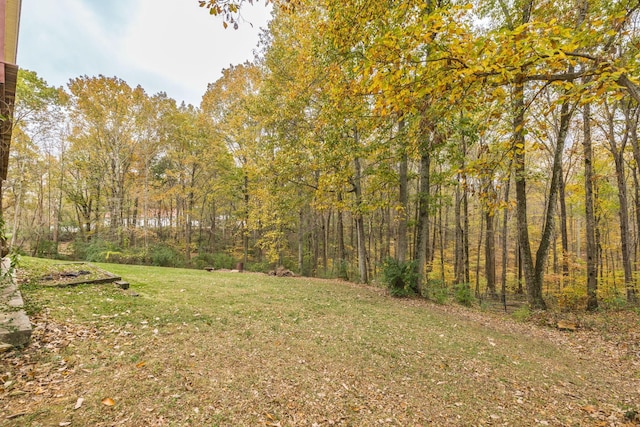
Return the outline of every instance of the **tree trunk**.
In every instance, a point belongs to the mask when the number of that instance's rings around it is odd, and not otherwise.
[[[625,176],[624,154],[627,142],[630,135],[630,124],[627,120],[627,126],[625,134],[619,145],[616,139],[616,134],[614,121],[615,111],[610,111],[609,108],[605,108],[607,113],[608,125],[608,133],[609,147],[614,160],[618,192],[620,228],[620,238],[624,276],[625,289],[628,302],[635,302],[636,298],[635,291],[635,285],[633,275],[631,262],[630,239],[630,233],[628,213],[628,197]]]
[[[466,140],[463,135],[461,143],[462,159],[460,166],[461,173],[458,174],[458,182],[456,188],[456,201],[455,212],[456,232],[455,241],[456,245],[455,250],[455,280],[457,284],[470,284],[469,234],[468,201],[468,190],[466,184],[466,175],[464,171],[466,167],[466,157],[467,153]]]
[[[527,214],[527,198],[525,154],[526,150],[525,131],[525,113],[524,76],[520,73],[516,78],[513,93],[513,109],[514,113],[513,128],[513,140],[515,179],[516,213],[518,239],[524,276],[529,304],[533,309],[545,309],[546,305],[542,296],[542,283],[537,276],[530,244]],[[530,22],[533,0],[527,0],[522,4],[520,25]],[[525,36],[521,34],[518,38]]]
[[[454,219],[455,223],[455,237],[454,260],[454,280],[456,284],[464,283],[465,279],[464,270],[464,252],[463,248],[464,234],[464,230],[462,224],[462,200],[460,188],[461,184],[459,182],[456,187],[455,194]],[[459,177],[458,181],[460,181]]]
[[[562,170],[561,166],[565,143],[571,118],[573,114],[573,108],[568,103],[564,102],[561,107],[560,126],[555,147],[552,168],[552,173],[544,225],[540,243],[536,253],[535,272],[535,288],[534,295],[530,294],[531,298],[542,300],[542,284],[544,280],[544,273],[553,234],[555,214],[559,185],[559,181],[562,180]],[[543,305],[538,308],[544,308]]]
[[[441,282],[443,287],[446,283],[445,272],[445,235],[444,230],[446,226],[443,222],[443,212],[444,208],[441,203],[438,210],[438,228],[440,264]]]
[[[211,202],[211,225],[209,228],[209,250],[212,254],[216,253],[216,225],[217,220],[216,218],[218,214],[217,211],[215,197]]]
[[[530,243],[527,213],[527,198],[525,156],[525,134],[524,130],[525,120],[524,84],[520,77],[514,88],[514,104],[515,114],[513,126],[515,181],[516,203],[516,213],[518,236],[521,254],[521,258],[529,305],[535,309],[545,309],[546,305],[542,296],[542,282],[537,280]]]
[[[191,188],[188,194],[187,199],[187,203],[185,215],[185,258],[187,263],[189,263],[191,259],[192,228],[192,215],[194,206],[194,202],[195,196],[193,191],[194,179],[192,174]]]
[[[428,150],[423,149],[420,161],[420,181],[418,195],[418,217],[416,234],[416,243],[414,259],[416,263],[416,270],[418,277],[418,281],[417,285],[419,293],[422,293],[423,283],[426,269],[425,266],[427,258],[429,231],[428,223],[429,217],[428,209],[430,182],[430,154]]]
[[[19,176],[17,183],[18,187],[16,195],[16,199],[14,209],[14,216],[13,221],[12,234],[10,242],[8,246],[10,248],[14,247],[16,243],[19,230],[19,220],[21,216],[22,202],[23,191],[24,169],[24,164],[20,163],[18,171],[19,172],[18,176]],[[5,249],[3,245],[3,251]]]
[[[245,171],[243,179],[243,185],[244,207],[244,213],[242,234],[243,256],[243,261],[246,266],[248,260],[249,244],[249,233],[248,229],[249,213],[249,177]]]
[[[396,211],[398,224],[397,233],[397,249],[396,258],[399,263],[405,262],[407,249],[407,225],[408,203],[408,159],[405,144],[400,143],[402,152],[399,164],[399,209]],[[404,135],[405,122],[403,118],[398,122],[398,136],[401,142],[405,142]]]
[[[505,208],[503,214],[502,241],[502,261],[501,284],[501,299],[506,313],[506,288],[507,276],[508,254],[508,250],[507,246],[508,242],[508,222],[509,212],[508,208]],[[511,180],[511,163],[508,169],[508,176],[505,188],[505,197],[504,195],[505,206],[508,206]]]
[[[638,176],[638,169],[635,165],[631,170],[633,178],[634,184],[634,202],[635,224],[635,232],[634,234],[635,238],[633,242],[633,248],[634,270],[638,271],[638,253],[640,241],[639,242],[640,236],[640,179]]]
[[[480,220],[481,222],[479,228],[480,232],[479,234],[477,247],[476,258],[475,282],[475,296],[479,299],[481,295],[480,288],[480,263],[482,243],[483,237],[484,223],[484,217],[481,216]]]
[[[326,222],[324,219],[324,213],[322,219],[322,258],[323,272],[325,277],[327,277],[328,271],[328,263],[329,251],[328,247],[329,237],[329,232],[331,224],[332,211],[330,209],[327,213]]]
[[[560,228],[561,234],[562,256],[562,273],[566,278],[569,274],[569,254],[568,241],[567,218],[565,191],[565,182],[562,164],[560,164],[560,176],[561,178],[558,182],[559,186],[558,190],[560,209]]]
[[[299,221],[298,230],[298,237],[297,235],[298,240],[297,245],[298,243],[298,271],[300,275],[305,275],[304,268],[304,233],[303,226],[304,228],[303,220],[304,222],[303,210],[299,208],[298,217],[298,223]]]
[[[462,197],[463,232],[462,237],[463,259],[463,267],[464,283],[470,286],[470,234],[469,211],[469,189],[466,184],[467,180],[466,172],[463,175],[463,179],[464,183],[462,187],[463,192]],[[466,170],[466,164],[465,159],[467,155],[467,143],[464,134],[462,135],[463,157],[462,169]]]
[[[355,167],[354,184],[354,188],[356,200],[356,214],[355,218],[356,226],[357,240],[358,260],[359,278],[361,283],[368,283],[368,277],[366,257],[367,257],[365,242],[366,242],[364,227],[364,219],[361,211],[362,207],[361,166],[359,157],[354,160]]]
[[[592,162],[593,162],[591,132],[591,123],[590,104],[585,104],[583,112],[583,145],[584,167],[585,191],[586,240],[587,239],[586,255],[587,269],[587,309],[593,311],[598,308],[597,291],[597,256],[596,233],[596,223],[594,209],[594,195],[593,186],[594,176]]]
[[[640,171],[640,149],[638,141],[637,129],[638,121],[638,114],[639,110],[637,106],[635,110],[631,110],[630,106],[626,104],[625,113],[625,117],[629,131],[629,138],[633,148],[634,158],[636,162],[636,169]],[[640,201],[638,195],[640,193],[637,184],[636,186],[636,221],[637,225],[636,238],[640,242],[640,237],[637,236],[640,234]],[[637,297],[635,293],[635,282],[634,286],[631,290],[631,294],[629,293],[629,289],[627,289],[627,298],[629,301],[629,296],[634,302]]]
[[[625,180],[624,159],[624,154],[622,150],[614,155],[614,161],[616,172],[616,178],[618,189],[618,197],[620,206],[619,211],[621,239],[621,247],[624,278],[627,300],[631,303],[635,302],[635,285],[632,270],[630,244],[630,235],[628,212],[628,201],[627,188]]]
[[[344,238],[344,224],[343,213],[342,209],[338,209],[337,214],[336,226],[337,242],[337,246],[338,252],[337,256],[338,272],[338,278],[348,279],[346,264],[346,254]],[[339,206],[342,206],[343,197],[340,191],[337,194],[337,198]]]
[[[492,298],[496,298],[497,294],[496,289],[496,283],[495,260],[496,256],[495,249],[495,241],[494,218],[493,212],[490,209],[485,212],[486,231],[485,250],[485,275],[487,283],[487,293]]]

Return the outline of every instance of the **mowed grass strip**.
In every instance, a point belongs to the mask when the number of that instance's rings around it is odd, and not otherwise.
[[[330,425],[586,425],[604,420],[621,424],[640,397],[640,371],[629,371],[634,365],[599,364],[549,340],[516,333],[497,322],[483,324],[450,314],[426,301],[392,299],[379,289],[335,281],[300,278],[279,278],[258,274],[212,272],[139,266],[97,264],[129,282],[137,297],[112,285],[84,285],[74,288],[56,289],[30,284],[22,289],[37,325],[33,344],[21,353],[0,358],[14,387],[0,395],[0,423],[8,426],[91,425],[297,426]],[[38,278],[48,262],[25,258],[25,266]],[[103,404],[104,399],[113,399],[114,405]]]

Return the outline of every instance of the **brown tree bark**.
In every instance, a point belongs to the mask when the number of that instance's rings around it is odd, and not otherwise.
[[[407,226],[408,204],[408,160],[405,145],[400,143],[402,152],[399,164],[399,202],[400,208],[397,215],[398,226],[397,233],[397,249],[396,258],[399,263],[404,263],[406,259],[407,245]],[[398,122],[398,137],[404,142],[404,133],[405,123],[403,119]]]
[[[495,260],[496,256],[495,249],[495,238],[494,215],[492,211],[488,210],[485,214],[486,237],[485,244],[485,276],[487,283],[487,293],[492,298],[497,298],[496,285],[496,281]]]
[[[618,143],[615,132],[614,119],[615,111],[611,111],[607,108],[608,136],[609,147],[614,160],[614,164],[616,172],[616,179],[618,190],[620,229],[620,237],[624,278],[627,300],[629,302],[635,302],[636,298],[635,291],[635,284],[633,276],[631,261],[630,240],[630,233],[628,213],[628,197],[625,176],[624,154],[629,135],[629,129],[628,126],[622,140]]]
[[[524,84],[521,75],[514,86],[514,107],[515,113],[513,125],[514,131],[513,135],[516,203],[517,228],[521,254],[521,258],[529,305],[535,309],[545,309],[546,305],[542,296],[542,282],[537,280],[533,257],[530,244],[527,214],[527,197],[525,157],[525,111]]]
[[[420,181],[418,195],[418,218],[416,230],[416,245],[414,258],[416,262],[416,269],[418,276],[418,282],[417,284],[419,293],[423,292],[423,284],[426,271],[427,252],[429,247],[429,229],[428,225],[429,215],[428,209],[430,185],[430,156],[429,149],[423,149],[420,160]]]
[[[356,157],[354,161],[355,168],[354,181],[354,189],[356,200],[356,214],[355,218],[357,238],[358,262],[359,277],[360,283],[368,283],[368,274],[366,258],[367,256],[365,243],[366,241],[363,216],[361,212],[362,205],[361,166],[360,159]]]
[[[565,190],[565,182],[563,168],[562,164],[559,164],[561,178],[558,182],[559,187],[558,191],[560,210],[560,225],[562,253],[562,272],[563,276],[569,276],[569,255],[568,240],[567,217]]]
[[[338,278],[348,279],[348,275],[346,266],[347,262],[346,257],[346,252],[344,238],[344,227],[343,210],[339,208],[337,212],[336,226],[337,250]],[[339,191],[337,194],[337,200],[340,206],[343,200],[342,192]]]
[[[587,239],[586,255],[587,267],[587,309],[591,311],[598,309],[597,292],[597,256],[596,233],[596,222],[594,210],[594,191],[593,187],[594,176],[592,163],[593,161],[591,133],[591,119],[590,104],[585,104],[583,111],[583,145],[584,167],[585,191],[586,240]]]
[[[502,234],[501,238],[502,242],[502,260],[501,283],[501,301],[506,312],[506,287],[507,277],[508,255],[508,224],[509,212],[508,208],[505,208],[503,214]],[[508,170],[509,171],[505,188],[505,193],[504,197],[505,205],[508,206],[510,193],[511,175],[510,171],[512,166],[510,163]]]

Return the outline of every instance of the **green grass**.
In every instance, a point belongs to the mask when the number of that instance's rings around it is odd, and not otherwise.
[[[609,416],[624,416],[622,409],[639,400],[633,376],[583,357],[584,353],[546,339],[544,332],[526,337],[527,325],[487,317],[479,321],[461,308],[453,310],[421,301],[392,299],[379,289],[335,281],[154,267],[96,264],[100,267],[124,278],[140,296],[135,297],[108,284],[58,288],[45,287],[33,282],[23,286],[24,297],[37,325],[33,344],[22,352],[6,356],[8,379],[24,394],[0,393],[0,426],[42,426],[70,422],[74,425],[335,425],[443,425],[500,424],[531,425],[536,420],[555,425],[579,425],[591,415],[579,409],[593,401]],[[32,278],[41,277],[48,267],[48,261],[26,258],[22,262]],[[106,396],[116,400],[112,408],[100,403]],[[80,396],[85,401],[80,409],[72,409]],[[26,414],[10,420],[5,417],[22,411]]]

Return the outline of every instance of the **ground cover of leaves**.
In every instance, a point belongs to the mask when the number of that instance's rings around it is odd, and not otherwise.
[[[135,298],[111,285],[87,285],[61,289],[31,285],[22,287],[35,328],[31,345],[23,350],[0,354],[0,425],[13,426],[182,426],[328,426],[525,425],[600,426],[637,425],[640,408],[640,349],[637,345],[640,321],[636,312],[621,312],[581,320],[590,326],[571,333],[457,306],[441,306],[418,300],[393,299],[380,289],[334,281],[299,278],[279,278],[247,273],[225,273],[101,264],[101,268],[123,276],[140,296]]]

